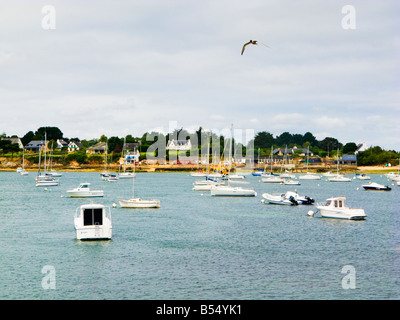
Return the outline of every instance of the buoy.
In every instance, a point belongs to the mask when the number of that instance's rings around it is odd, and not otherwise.
[[[307,216],[311,216],[311,217],[315,215],[315,212],[311,210],[309,210],[307,214],[309,215]]]
[[[116,208],[117,206],[116,202],[115,204],[114,202],[112,205],[113,208]]]

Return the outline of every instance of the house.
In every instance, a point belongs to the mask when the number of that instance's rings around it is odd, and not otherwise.
[[[68,143],[65,140],[61,139],[57,139],[56,143],[57,142],[56,150],[57,149],[61,149],[65,147],[68,147]]]
[[[107,150],[107,143],[105,142],[98,142],[98,143],[88,148],[87,147],[86,153],[93,154],[104,154]]]
[[[13,143],[14,145],[14,143],[18,144],[18,145],[20,149],[23,149],[24,147],[20,139],[21,138],[3,138],[0,140],[8,140],[12,142],[10,143]]]
[[[123,148],[124,150],[137,151],[141,144],[140,140],[139,142],[131,143],[124,143]]]
[[[24,148],[28,151],[39,152],[40,149],[45,146],[45,141],[43,140],[34,140],[32,141],[31,141],[27,144],[26,144]]]
[[[168,141],[167,148],[166,148],[167,150],[178,151],[186,151],[190,150],[192,146],[191,143],[190,139],[186,140],[175,140],[173,139]]]
[[[341,160],[341,164],[348,165],[356,165],[357,163],[357,155],[343,155]]]
[[[295,146],[292,148],[280,148],[273,150],[273,155],[280,156],[285,156],[285,154],[288,156],[293,156],[295,152],[299,152],[300,150],[300,156],[307,156],[307,153],[309,156],[313,156],[313,153],[307,149],[305,148],[298,148]]]
[[[83,146],[81,142],[77,141],[70,141],[67,147],[67,151],[69,152],[73,152],[81,150],[79,149],[84,147]]]

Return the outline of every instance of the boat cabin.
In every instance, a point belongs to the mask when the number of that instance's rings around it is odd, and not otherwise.
[[[347,199],[344,197],[338,197],[336,198],[329,198],[325,204],[325,206],[330,207],[340,208],[344,208],[345,207],[344,202]]]
[[[76,232],[77,239],[82,240],[90,240],[111,239],[112,228],[111,221],[111,213],[109,208],[107,209],[104,205],[98,204],[86,204],[88,205],[83,205],[77,208],[74,220]]]

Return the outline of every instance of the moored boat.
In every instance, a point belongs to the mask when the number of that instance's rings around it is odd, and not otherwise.
[[[350,208],[345,205],[346,197],[340,196],[342,197],[332,197],[327,199],[325,204],[318,204],[316,206],[322,217],[327,218],[343,219],[352,220],[364,220],[367,216],[365,213],[364,209],[358,208]],[[311,217],[316,214],[316,212],[309,211],[308,213]]]
[[[88,204],[82,205],[76,209],[74,218],[74,222],[76,233],[76,238],[79,240],[110,240],[112,236],[112,230],[111,213],[110,208],[106,207],[101,204],[92,204]]]
[[[362,185],[362,187],[366,190],[384,191],[389,191],[392,189],[389,186],[381,184],[375,182],[371,182],[368,184]]]
[[[105,195],[104,194],[103,190],[91,190],[90,187],[90,183],[80,183],[78,187],[73,189],[67,190],[68,195],[71,197],[79,198],[82,197],[102,197]]]

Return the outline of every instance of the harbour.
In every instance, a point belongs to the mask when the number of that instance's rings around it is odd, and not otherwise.
[[[400,187],[393,185],[391,192],[367,191],[360,187],[364,182],[357,179],[345,184],[321,181],[302,181],[301,185],[263,184],[259,177],[248,175],[245,179],[258,194],[254,197],[211,197],[210,192],[192,191],[192,183],[197,179],[186,173],[137,173],[135,180],[135,193],[144,198],[158,198],[162,205],[157,209],[127,209],[112,205],[121,197],[130,197],[132,180],[124,179],[114,183],[103,182],[97,172],[63,172],[59,186],[44,188],[35,187],[34,175],[22,176],[14,172],[0,172],[1,231],[0,262],[0,299],[111,299],[115,300],[192,299],[400,299],[399,268],[400,240],[398,231],[399,221]],[[307,212],[314,206],[290,206],[266,205],[261,202],[263,192],[282,193],[294,189],[300,194],[307,194],[319,203],[332,196],[346,196],[348,203],[364,209],[368,217],[362,221],[348,221],[307,216]],[[93,202],[112,208],[113,239],[105,241],[80,241],[76,239],[73,219],[77,207]],[[104,190],[104,197],[95,199],[70,198],[66,192],[83,181],[90,182],[92,188]],[[355,289],[345,289],[342,282],[345,275],[341,272],[345,266],[352,266],[356,270]],[[45,289],[42,282],[46,274],[41,271],[48,265],[55,269],[55,288]],[[383,174],[370,174],[371,180],[385,184],[392,184]]]

